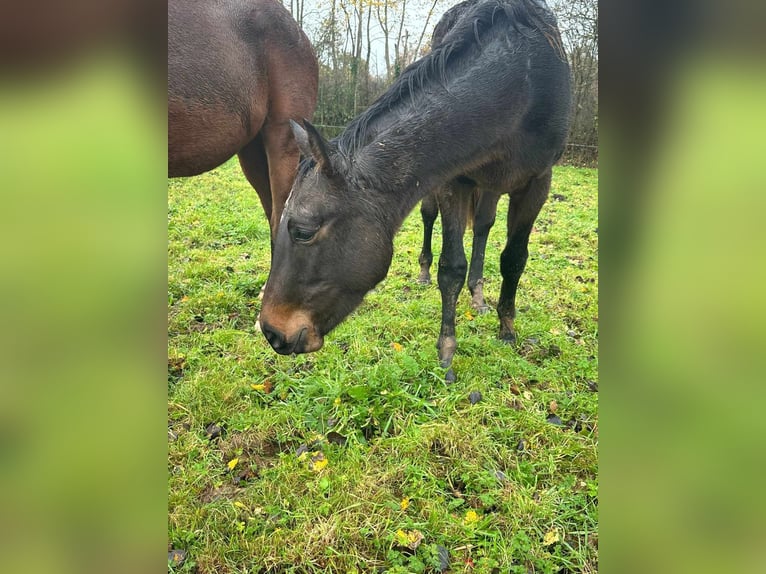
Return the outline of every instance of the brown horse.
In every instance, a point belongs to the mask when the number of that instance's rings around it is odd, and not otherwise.
[[[289,120],[307,118],[313,115],[317,100],[318,66],[310,42],[287,10],[277,0],[168,0],[168,177],[196,175],[217,167],[236,154],[245,175],[258,194],[272,230],[272,242],[299,163],[299,152],[291,132]]]

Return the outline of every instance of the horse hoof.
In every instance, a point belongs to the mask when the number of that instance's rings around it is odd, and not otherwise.
[[[517,340],[515,334],[511,333],[509,334],[503,334],[499,337],[501,341],[509,345],[515,345]]]
[[[449,368],[445,375],[445,382],[448,383],[454,383],[456,380],[456,376],[453,369]]]
[[[477,313],[478,314],[482,315],[487,313],[491,311],[491,307],[485,304],[477,306],[473,307]]]
[[[421,276],[417,278],[417,283],[421,285],[428,285],[432,282],[430,276]]]

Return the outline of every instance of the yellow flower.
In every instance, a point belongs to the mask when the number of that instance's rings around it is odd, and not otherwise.
[[[395,351],[399,352],[403,351],[403,346],[397,342],[393,342],[395,343],[392,343],[392,346]]]
[[[404,530],[400,529],[398,529],[396,533],[397,543],[402,546],[406,546],[408,543],[408,539],[407,534]]]
[[[228,462],[227,465],[230,470],[232,470],[237,466],[239,458],[234,458]]]
[[[544,536],[543,543],[546,547],[560,540],[560,537],[557,529],[553,528],[547,532]]]
[[[341,403],[342,402],[340,397],[336,397],[333,403],[336,407],[340,405]]]
[[[465,524],[473,524],[479,521],[479,515],[473,510],[468,510],[465,515],[464,520]]]
[[[410,503],[410,497],[406,497],[401,500],[400,504],[401,510],[405,510],[409,507]]]
[[[315,452],[310,461],[309,466],[314,472],[318,472],[325,468],[329,462],[321,452]]]

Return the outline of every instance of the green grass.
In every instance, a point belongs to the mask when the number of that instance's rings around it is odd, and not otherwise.
[[[597,170],[556,167],[552,192],[567,199],[546,203],[533,231],[527,269],[520,282],[516,326],[520,344],[514,347],[499,342],[496,314],[475,315],[466,289],[458,304],[458,350],[453,364],[459,380],[447,386],[434,347],[439,330],[440,300],[437,287],[416,285],[421,226],[416,209],[398,234],[391,272],[356,312],[327,337],[324,348],[311,356],[283,357],[275,354],[254,327],[260,304],[257,296],[268,275],[269,229],[256,195],[233,161],[201,177],[169,181],[169,357],[168,361],[169,495],[169,545],[187,552],[185,563],[170,570],[210,574],[273,572],[439,572],[440,554],[449,553],[450,572],[597,572],[597,438]],[[507,200],[503,198],[487,250],[484,293],[494,306],[500,289],[499,254],[503,246]],[[205,429],[212,422],[224,429],[221,437],[210,439]],[[553,409],[565,427],[548,422]],[[468,398],[474,390],[483,396],[475,405]],[[438,258],[439,224],[434,243]]]

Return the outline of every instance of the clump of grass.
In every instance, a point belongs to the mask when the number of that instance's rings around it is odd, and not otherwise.
[[[260,304],[257,296],[268,275],[269,230],[256,196],[232,161],[207,175],[169,182],[169,357],[168,361],[169,503],[169,542],[187,553],[185,562],[171,571],[207,573],[262,572],[438,572],[448,557],[451,572],[529,572],[597,572],[597,333],[597,171],[556,167],[552,193],[563,196],[546,204],[531,236],[529,261],[519,289],[518,345],[512,348],[497,340],[496,315],[474,315],[466,291],[458,306],[457,382],[448,386],[436,359],[440,298],[436,287],[416,285],[421,229],[417,210],[406,220],[396,240],[394,261],[388,276],[328,339],[319,354],[295,357],[277,356],[254,327]],[[498,260],[505,241],[504,199],[486,251],[485,294],[495,305],[500,283]]]

